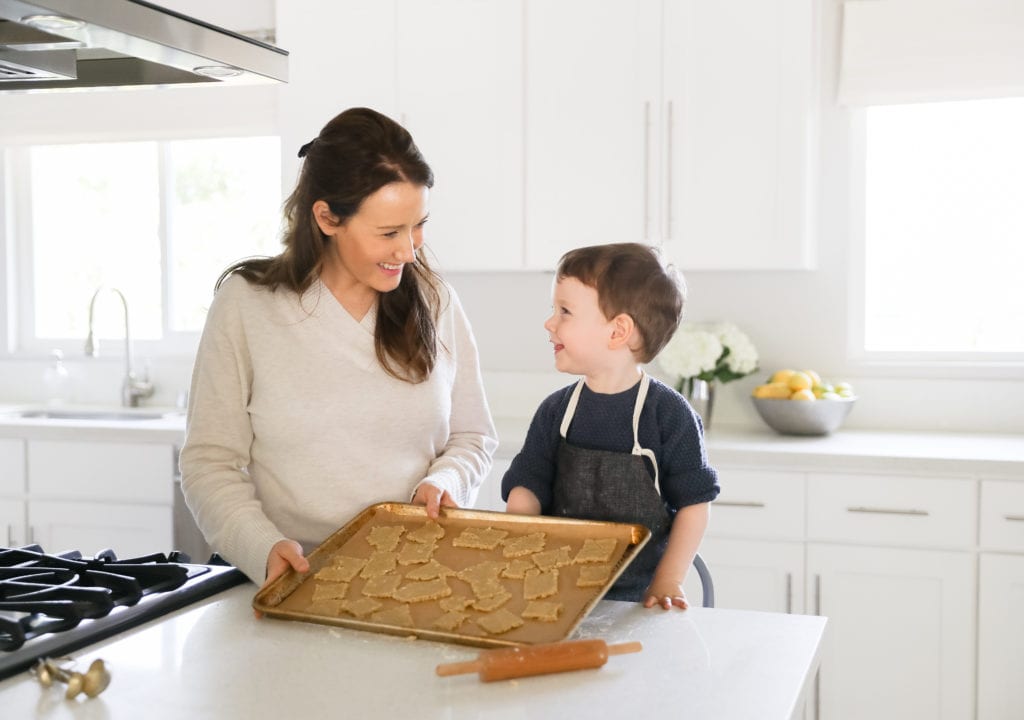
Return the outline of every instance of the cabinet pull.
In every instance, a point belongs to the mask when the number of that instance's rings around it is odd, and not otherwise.
[[[820,574],[815,574],[814,579],[814,615],[821,615],[821,578]]]
[[[649,178],[650,166],[650,101],[645,101],[644,106],[643,129],[643,216],[643,236],[645,242],[649,242],[650,236],[650,182]]]
[[[765,502],[755,501],[730,501],[727,500],[723,501],[714,501],[715,506],[730,507],[765,508]]]
[[[672,226],[673,222],[672,213],[673,181],[673,104],[671,100],[667,102],[666,119],[666,165],[667,169],[666,180],[666,218],[665,241],[671,240],[673,236],[672,231]]]
[[[1008,521],[1024,522],[1024,516],[1020,515],[1004,515],[1004,519]]]
[[[7,524],[7,547],[14,548],[13,531],[13,527],[11,524]]]
[[[905,515],[912,516],[928,516],[929,512],[924,510],[916,509],[901,509],[879,508],[860,506],[846,507],[848,512],[858,513],[879,514]]]
[[[788,614],[792,613],[792,573],[786,573],[786,613]]]

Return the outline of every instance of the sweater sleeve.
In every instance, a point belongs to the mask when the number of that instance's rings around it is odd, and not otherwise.
[[[266,577],[266,563],[272,546],[284,537],[266,515],[245,469],[249,465],[253,431],[247,408],[253,377],[253,368],[240,311],[246,280],[231,276],[222,286],[212,302],[197,352],[192,378],[186,427],[186,439],[180,455],[183,495],[203,534],[213,548],[259,585]]]
[[[451,392],[451,412],[449,420],[449,437],[441,453],[431,462],[424,481],[445,489],[460,507],[470,506],[474,502],[480,486],[490,470],[498,439],[486,399],[479,363],[477,347],[468,319],[453,289],[447,287],[453,346],[447,349],[455,355],[455,369]]]
[[[703,427],[699,417],[679,394],[669,388],[661,398],[657,407],[658,425],[660,429],[662,450],[660,464],[662,495],[673,511],[691,505],[714,501],[720,490],[715,469],[710,466],[704,441]]]
[[[560,436],[556,427],[566,404],[568,392],[572,390],[572,385],[551,395],[539,406],[531,422],[522,448],[512,461],[502,480],[501,494],[506,503],[511,490],[518,486],[528,489],[536,496],[540,504],[542,514],[549,511],[553,498],[553,488],[557,470],[557,455]]]

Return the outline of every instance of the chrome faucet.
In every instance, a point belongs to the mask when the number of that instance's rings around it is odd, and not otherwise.
[[[125,375],[122,387],[122,405],[126,407],[138,407],[140,399],[152,397],[155,389],[153,384],[149,379],[147,371],[141,378],[136,376],[133,365],[133,356],[130,330],[128,305],[124,295],[119,289],[102,286],[94,292],[89,305],[88,322],[88,334],[85,344],[85,352],[87,356],[98,357],[98,340],[94,339],[94,308],[97,297],[102,291],[108,289],[119,297],[123,308],[124,314],[125,355]]]

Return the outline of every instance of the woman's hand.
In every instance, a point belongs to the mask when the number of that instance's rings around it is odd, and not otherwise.
[[[656,576],[644,594],[643,607],[648,608],[659,606],[666,610],[670,609],[674,606],[686,610],[688,605],[685,595],[679,582],[667,580],[659,580]]]
[[[440,488],[428,482],[423,482],[417,488],[414,496],[412,500],[414,504],[426,505],[426,513],[429,518],[436,519],[439,514],[439,509],[441,506],[458,508],[458,506],[447,491]]]
[[[266,580],[261,589],[265,588],[290,568],[299,573],[303,573],[309,571],[309,564],[303,554],[301,545],[297,541],[285,539],[277,542],[272,548],[268,556]],[[264,613],[254,610],[255,618],[261,618]]]

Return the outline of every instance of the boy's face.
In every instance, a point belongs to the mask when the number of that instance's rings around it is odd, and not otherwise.
[[[585,285],[575,278],[568,277],[557,281],[553,291],[553,312],[544,325],[554,346],[555,366],[559,371],[579,375],[590,375],[603,369],[612,360],[608,345],[613,331],[613,323],[604,316],[600,308],[596,289]]]

